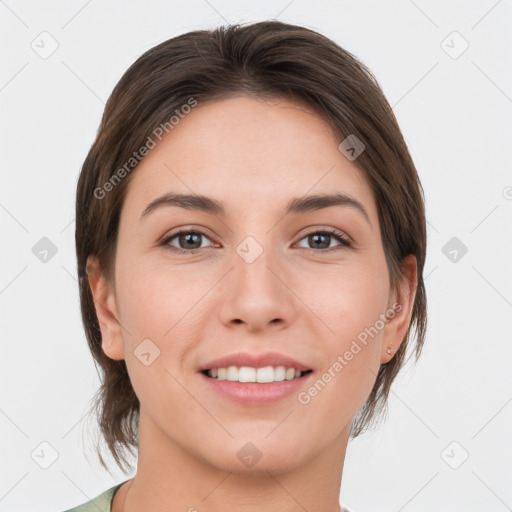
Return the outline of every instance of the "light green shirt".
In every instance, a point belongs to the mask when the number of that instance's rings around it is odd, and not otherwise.
[[[64,512],[111,512],[111,507],[114,496],[116,492],[122,485],[128,481],[127,479],[126,481],[116,485],[101,494],[92,500]]]
[[[114,496],[116,492],[126,481],[121,483],[114,486],[92,500],[76,507],[64,512],[111,512],[111,507]],[[347,508],[342,506],[342,512],[352,512]]]

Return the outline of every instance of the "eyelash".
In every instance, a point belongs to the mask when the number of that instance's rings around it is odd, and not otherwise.
[[[340,245],[333,248],[321,249],[317,249],[299,248],[311,251],[315,253],[324,253],[345,248],[349,248],[353,247],[352,243],[344,233],[334,229],[325,229],[308,233],[301,238],[299,242],[305,238],[316,234],[329,235],[337,239],[340,243]],[[187,250],[168,245],[170,241],[180,235],[195,234],[201,235],[210,240],[210,238],[204,233],[199,230],[183,230],[172,234],[164,239],[159,245],[165,246],[175,253],[182,254],[194,254],[203,249],[204,248],[193,249]]]

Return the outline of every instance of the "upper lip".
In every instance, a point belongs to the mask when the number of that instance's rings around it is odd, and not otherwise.
[[[257,353],[253,354],[245,352],[239,352],[218,358],[207,363],[200,368],[201,371],[218,368],[226,368],[230,366],[262,368],[268,366],[283,366],[287,368],[293,368],[297,370],[304,371],[310,370],[309,367],[290,357],[276,352]]]

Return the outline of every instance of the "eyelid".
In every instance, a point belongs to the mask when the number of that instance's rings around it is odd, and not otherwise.
[[[183,249],[169,245],[170,240],[173,239],[182,234],[186,234],[191,233],[198,234],[209,240],[213,245],[210,247],[218,246],[206,232],[206,228],[197,228],[193,226],[180,226],[168,232],[162,237],[158,240],[157,245],[159,246],[170,247],[170,250],[179,253],[186,254],[184,253],[193,254],[196,252],[207,248],[208,247],[203,247],[195,249]]]
[[[202,226],[190,225],[186,225],[184,226],[179,226],[167,232],[161,237],[158,239],[157,244],[165,243],[168,239],[180,234],[185,233],[189,233],[191,232],[200,234],[212,241],[212,237],[208,233],[208,229]]]
[[[342,249],[355,249],[355,244],[351,237],[344,232],[338,229],[330,227],[324,227],[322,228],[315,228],[309,231],[301,236],[296,243],[298,243],[307,237],[316,234],[326,234],[338,239],[339,243],[337,246],[324,249],[319,249],[299,247],[300,250],[312,251],[315,253],[330,253]]]
[[[304,237],[319,233],[325,233],[337,236],[352,245],[356,242],[344,231],[337,228],[326,226],[314,226],[310,228],[304,228],[309,230],[306,233],[300,236],[299,241],[303,239]]]

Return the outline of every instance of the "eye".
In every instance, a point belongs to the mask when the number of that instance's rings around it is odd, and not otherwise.
[[[343,232],[333,229],[327,229],[325,230],[317,231],[310,233],[300,240],[307,240],[307,243],[312,245],[311,249],[315,252],[331,252],[327,249],[332,249],[331,244],[334,238],[339,242],[337,250],[348,247],[352,247],[352,244],[349,238]]]
[[[310,233],[299,241],[305,240],[313,247],[300,247],[303,249],[309,249],[315,252],[320,253],[330,252],[330,250],[337,250],[353,246],[350,240],[343,232],[333,229],[325,229]],[[183,254],[193,254],[209,246],[204,246],[202,243],[205,239],[211,241],[209,237],[203,232],[196,230],[182,230],[170,235],[163,240],[160,245],[165,246],[176,253]],[[333,240],[338,241],[337,246],[330,246]]]
[[[181,254],[194,253],[198,250],[204,248],[202,245],[202,238],[210,239],[202,232],[195,230],[178,231],[162,241],[161,245],[167,246],[172,250]],[[175,246],[170,242],[176,239],[178,247]]]

